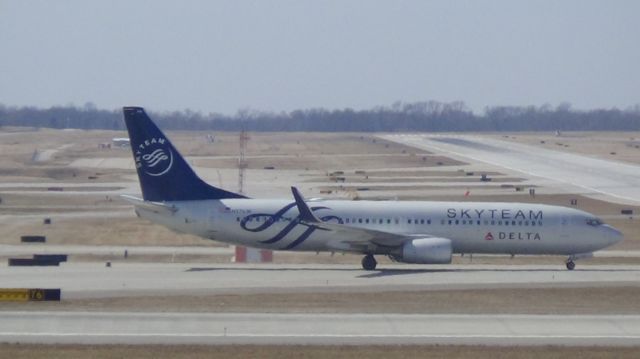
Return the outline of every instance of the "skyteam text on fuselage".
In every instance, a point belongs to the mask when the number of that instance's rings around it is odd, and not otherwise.
[[[381,201],[305,200],[300,192],[292,186],[292,199],[253,199],[209,185],[199,178],[172,144],[140,107],[125,107],[123,111],[142,192],[142,199],[131,196],[123,197],[134,204],[138,215],[177,231],[227,243],[275,250],[349,252],[364,254],[362,265],[365,270],[375,270],[377,263],[373,255],[386,255],[399,262],[427,264],[450,263],[453,253],[530,254],[567,255],[567,269],[574,269],[576,259],[590,256],[593,252],[619,242],[622,238],[621,233],[589,213],[571,208],[538,204],[486,202]]]

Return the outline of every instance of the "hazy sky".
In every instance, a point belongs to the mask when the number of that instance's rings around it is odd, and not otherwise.
[[[396,1],[157,1],[50,1],[0,0],[0,104],[46,106],[94,102],[98,107],[111,109],[127,105],[141,105],[157,111],[189,108],[205,112],[234,113],[241,108],[277,111],[316,107],[361,109],[401,102],[429,100],[447,101],[462,100],[476,112],[488,105],[556,105],[565,100],[577,108],[616,107],[623,108],[640,102],[640,1]]]

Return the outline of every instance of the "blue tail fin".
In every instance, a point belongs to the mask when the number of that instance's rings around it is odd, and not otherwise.
[[[124,107],[123,110],[126,124],[129,134],[131,146],[144,200],[161,202],[166,201],[178,201],[235,198],[247,198],[241,195],[211,186],[199,178],[167,138],[151,120],[142,107]]]

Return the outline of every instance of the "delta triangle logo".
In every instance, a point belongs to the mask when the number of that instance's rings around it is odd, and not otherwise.
[[[487,240],[493,240],[494,238],[491,232],[489,232],[485,235],[484,239]]]

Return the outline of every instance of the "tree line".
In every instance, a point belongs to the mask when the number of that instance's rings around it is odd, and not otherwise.
[[[341,109],[331,110],[321,108],[275,113],[243,109],[232,115],[212,113],[206,114],[189,110],[166,112],[149,112],[162,129],[181,130],[237,131],[243,128],[249,131],[305,131],[328,132],[434,132],[457,131],[551,131],[640,130],[640,105],[621,110],[616,108],[608,109],[577,110],[565,103],[555,107],[549,105],[537,106],[502,106],[488,107],[480,114],[475,114],[462,102],[449,102],[426,101],[411,103],[396,102],[390,106],[381,106],[366,110]],[[32,127],[123,130],[124,126],[121,110],[109,110],[99,109],[90,102],[82,106],[57,106],[49,108],[0,106],[0,126],[25,126]]]

